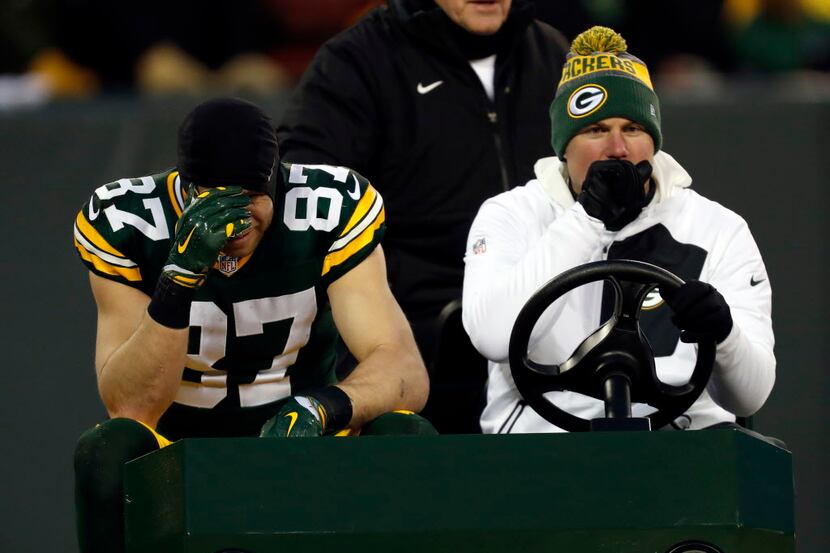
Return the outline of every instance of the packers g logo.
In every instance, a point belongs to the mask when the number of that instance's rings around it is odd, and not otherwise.
[[[567,106],[568,115],[573,118],[581,118],[589,115],[597,110],[604,104],[608,97],[606,89],[600,85],[588,84],[580,87],[573,92],[569,98]]]
[[[664,303],[662,298],[659,293],[659,288],[655,287],[647,293],[642,303],[641,308],[643,310],[651,310],[655,309],[659,307]]]

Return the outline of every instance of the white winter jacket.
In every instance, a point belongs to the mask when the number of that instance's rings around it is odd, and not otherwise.
[[[567,184],[567,167],[555,157],[540,159],[535,166],[536,179],[484,202],[468,234],[463,297],[463,323],[477,349],[490,360],[486,406],[480,422],[485,433],[555,432],[561,430],[544,420],[522,401],[507,365],[509,337],[521,307],[541,286],[560,273],[578,265],[607,258],[608,254],[631,243],[648,245],[648,249],[666,251],[644,252],[659,259],[676,254],[700,260],[692,277],[712,284],[727,300],[734,324],[730,335],[717,346],[715,368],[706,391],[677,423],[680,427],[695,429],[755,413],[771,392],[775,376],[774,338],[771,323],[771,289],[761,255],[745,221],[737,214],[689,189],[692,177],[669,155],[660,151],[654,157],[653,181],[658,185],[652,201],[635,220],[616,233],[605,229],[602,222],[587,215],[580,203],[575,202]],[[559,363],[569,358],[576,346],[600,325],[601,283],[590,284],[570,292],[545,312],[531,334],[530,357],[538,362]],[[656,358],[658,378],[669,384],[686,383],[696,360],[696,345],[672,340],[673,352]],[[570,392],[552,392],[548,397],[568,412],[586,419],[604,416],[602,402]],[[654,411],[648,405],[634,405],[635,417]],[[651,236],[661,237],[656,246]],[[650,256],[641,260],[654,262]]]

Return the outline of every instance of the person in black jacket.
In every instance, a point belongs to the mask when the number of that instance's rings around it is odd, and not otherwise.
[[[486,3],[467,0],[390,0],[349,29],[329,40],[319,51],[295,90],[277,133],[286,160],[297,163],[346,165],[364,174],[384,197],[389,225],[384,241],[391,287],[414,329],[416,339],[430,371],[432,392],[424,414],[443,432],[477,432],[486,368],[483,358],[462,362],[470,342],[461,329],[448,348],[438,342],[442,335],[439,316],[449,304],[460,305],[466,235],[479,206],[487,198],[529,180],[535,159],[551,155],[548,113],[569,43],[559,31],[533,18],[533,3],[527,0],[494,0]]]

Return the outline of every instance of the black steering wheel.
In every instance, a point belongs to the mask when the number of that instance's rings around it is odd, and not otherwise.
[[[606,419],[631,417],[631,402],[646,403],[658,410],[648,415],[651,428],[658,429],[673,421],[690,407],[703,391],[709,380],[715,357],[715,340],[699,341],[697,361],[688,383],[678,386],[665,384],[657,378],[653,352],[639,325],[641,306],[648,293],[657,286],[675,290],[684,283],[681,279],[665,269],[643,262],[624,260],[590,262],[563,272],[546,284],[531,297],[521,310],[512,331],[509,346],[509,362],[513,378],[520,393],[532,408],[552,424],[569,431],[584,431],[592,428],[591,421],[566,412],[547,399],[543,394],[553,391],[572,391],[605,401]],[[608,281],[615,294],[614,309],[611,317],[579,345],[569,359],[558,365],[547,365],[534,362],[527,357],[532,329],[546,309],[566,293],[580,286],[602,280]]]

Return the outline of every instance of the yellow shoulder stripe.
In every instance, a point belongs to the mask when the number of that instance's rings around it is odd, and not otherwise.
[[[153,428],[146,424],[141,421],[137,421],[149,430],[153,434],[157,441],[160,448],[163,448],[174,443],[168,439],[157,432]]]
[[[142,280],[139,268],[135,267],[128,268],[114,265],[108,263],[97,256],[91,253],[80,244],[77,239],[74,239],[74,244],[82,259],[92,264],[98,270],[106,274],[121,276],[133,282]]]
[[[369,184],[366,191],[358,203],[352,216],[343,230],[340,235],[341,237],[346,235],[365,215],[373,205],[375,197],[377,194],[375,189]]]
[[[175,183],[179,173],[178,171],[172,171],[167,178],[167,189],[171,204],[178,218],[180,218],[182,214],[182,207],[180,202],[181,194],[181,190],[177,196]]]
[[[360,234],[351,241],[343,248],[329,254],[325,257],[321,274],[325,275],[334,267],[346,261],[354,254],[371,242],[377,229],[385,222],[385,209],[381,209],[380,213],[372,224],[369,226]]]
[[[122,258],[126,258],[126,256],[110,245],[86,219],[81,210],[76,217],[76,224],[79,230],[83,235],[87,239],[97,248],[105,252]]]

